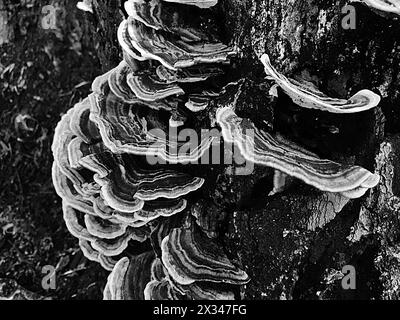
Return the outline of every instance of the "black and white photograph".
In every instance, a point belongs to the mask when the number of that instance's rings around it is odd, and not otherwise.
[[[400,300],[400,0],[0,0],[0,306],[16,301],[136,301],[134,306],[148,306],[146,319],[180,319],[213,315],[215,320],[248,316],[251,302],[314,301],[392,301]]]

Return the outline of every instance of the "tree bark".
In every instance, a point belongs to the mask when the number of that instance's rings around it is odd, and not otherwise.
[[[232,67],[231,80],[247,77],[256,88],[268,86],[259,57],[264,53],[268,53],[274,66],[287,76],[300,76],[317,84],[320,90],[331,96],[345,98],[362,89],[371,89],[384,98],[377,109],[353,115],[334,115],[317,111],[300,109],[288,99],[279,99],[276,105],[272,105],[266,90],[249,90],[248,99],[257,106],[256,110],[264,110],[274,130],[323,157],[344,163],[361,165],[372,171],[378,170],[382,178],[380,185],[361,199],[349,201],[339,213],[334,211],[326,195],[300,183],[272,197],[267,196],[272,187],[272,169],[258,168],[250,177],[232,177],[223,172],[210,174],[205,178],[213,188],[211,193],[203,193],[204,201],[213,203],[208,209],[208,215],[224,222],[219,227],[224,231],[221,240],[227,252],[241,263],[252,279],[245,289],[244,296],[249,299],[381,299],[399,298],[400,271],[399,264],[399,185],[398,181],[400,142],[399,128],[400,82],[400,47],[396,37],[400,32],[400,20],[380,16],[365,6],[356,3],[356,30],[347,30],[342,27],[342,9],[349,1],[299,0],[221,0],[215,11],[224,30],[225,41],[233,43],[241,50]],[[99,56],[105,72],[122,60],[116,37],[117,27],[124,14],[118,1],[94,0],[95,15],[91,18],[93,29],[100,43]],[[342,269],[346,264],[356,267],[357,285],[355,290],[344,290],[341,285]],[[337,128],[334,133],[326,128]],[[269,114],[272,107],[273,117]]]

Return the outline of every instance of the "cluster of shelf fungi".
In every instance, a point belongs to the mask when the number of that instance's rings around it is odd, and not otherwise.
[[[350,199],[359,198],[379,183],[379,176],[361,167],[342,164],[321,158],[290,141],[258,127],[249,119],[239,116],[237,110],[247,108],[238,98],[246,80],[239,80],[231,83],[224,77],[233,59],[241,50],[221,41],[213,10],[218,0],[129,0],[124,4],[128,17],[120,24],[117,35],[124,57],[119,65],[94,81],[91,95],[76,105],[63,116],[56,129],[52,150],[54,155],[53,180],[56,191],[63,201],[64,220],[71,234],[78,238],[80,247],[87,258],[98,263],[111,272],[104,293],[104,299],[124,300],[129,299],[163,300],[176,299],[239,299],[243,297],[243,288],[251,280],[238,259],[227,254],[214,235],[209,233],[203,219],[192,215],[197,197],[190,197],[204,186],[204,178],[193,175],[190,166],[195,164],[218,143],[234,143],[242,157],[257,166],[275,169],[274,193],[280,193],[290,176],[326,193],[334,204],[340,207]],[[266,53],[259,59],[264,64],[267,79],[274,85],[265,95],[285,94],[302,108],[316,109],[326,112],[347,114],[369,110],[379,105],[380,97],[368,89],[359,91],[347,99],[332,98],[319,91],[312,83],[291,79],[280,73]],[[193,129],[200,134],[201,128],[191,127],[198,117],[210,129],[219,129],[223,141],[210,136],[189,142],[170,136],[173,131],[178,135],[182,129]],[[369,1],[362,1],[382,13],[399,14],[400,8],[398,1]],[[148,164],[149,157],[159,159],[159,164]]]

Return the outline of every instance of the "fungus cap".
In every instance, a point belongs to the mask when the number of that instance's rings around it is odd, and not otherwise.
[[[171,230],[173,231],[163,240],[161,245],[162,253],[162,261],[169,274],[175,281],[181,285],[192,285],[194,282],[201,281],[239,285],[245,285],[249,280],[248,275],[243,271],[234,265],[227,257],[220,247],[217,245],[202,232],[193,227],[184,227]]]
[[[382,12],[385,13],[400,15],[400,1],[398,0],[352,0],[352,2],[361,2],[367,5],[372,8]]]
[[[362,167],[354,166],[342,165],[329,160],[323,160],[305,151],[291,142],[276,139],[270,134],[259,129],[249,120],[238,117],[230,107],[222,107],[217,110],[217,122],[221,127],[224,140],[237,145],[242,155],[246,160],[256,164],[270,167],[297,178],[323,191],[338,192],[349,198],[357,198],[361,196],[369,189],[375,186],[379,183],[379,176],[370,172]]]
[[[218,2],[218,0],[163,0],[161,1],[169,2],[178,3],[186,5],[191,5],[196,6],[200,8],[209,8],[215,6]]]
[[[174,38],[167,34],[163,34],[156,30],[148,27],[142,23],[133,19],[128,19],[128,30],[134,47],[143,57],[158,61],[166,67],[173,70],[189,67],[204,63],[222,63],[227,61],[231,56],[236,54],[236,51],[223,43],[217,42],[213,43],[205,42],[188,43],[182,40]]]
[[[305,81],[301,82],[288,78],[281,74],[273,67],[267,54],[263,54],[261,60],[264,65],[267,76],[271,78],[282,88],[285,93],[289,95],[293,102],[300,106],[305,108],[316,109],[333,113],[353,113],[365,111],[375,107],[379,104],[381,97],[369,90],[362,90],[357,93],[347,100],[328,97],[317,89],[312,84]]]

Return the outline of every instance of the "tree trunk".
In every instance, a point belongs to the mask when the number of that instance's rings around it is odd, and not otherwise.
[[[288,99],[280,99],[274,108],[273,117],[268,116],[275,131],[323,157],[343,163],[360,165],[381,175],[381,183],[361,199],[349,201],[341,211],[335,212],[324,194],[301,183],[271,197],[266,197],[272,188],[273,170],[257,167],[253,175],[246,177],[231,177],[222,172],[206,175],[206,180],[214,187],[212,192],[203,194],[205,200],[215,204],[209,208],[208,214],[222,216],[224,233],[220,240],[231,257],[238,259],[252,280],[245,288],[244,296],[248,299],[366,299],[377,298],[394,299],[400,297],[397,287],[400,285],[398,199],[399,186],[398,182],[400,146],[399,126],[400,84],[400,47],[396,38],[400,31],[400,20],[389,17],[383,17],[362,4],[355,4],[356,29],[344,29],[342,23],[344,16],[342,9],[349,1],[295,0],[221,0],[215,11],[225,31],[225,41],[235,44],[240,50],[227,81],[247,77],[255,87],[266,85],[265,74],[259,58],[264,53],[268,53],[274,66],[287,76],[300,76],[317,84],[321,91],[331,96],[345,98],[362,89],[369,89],[381,95],[383,99],[377,109],[352,115],[339,115],[299,108]],[[91,18],[94,32],[100,43],[99,56],[105,72],[122,60],[116,37],[117,27],[124,14],[118,1],[94,0],[94,14]],[[344,265],[354,266],[356,273],[356,289],[345,290],[342,286]],[[263,90],[249,90],[249,101],[258,101],[258,110],[269,112],[269,99]]]

